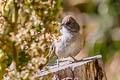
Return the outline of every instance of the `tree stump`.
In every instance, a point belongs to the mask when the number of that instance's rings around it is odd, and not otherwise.
[[[44,69],[41,71],[39,76],[43,76],[47,75],[51,73],[53,73],[53,75],[52,80],[107,80],[103,66],[102,56],[100,55],[96,55],[98,56],[95,56],[87,58],[84,59],[79,62],[67,61],[59,62],[59,65],[55,64],[57,65],[49,66],[47,66],[47,69]],[[49,80],[51,80],[50,78]]]

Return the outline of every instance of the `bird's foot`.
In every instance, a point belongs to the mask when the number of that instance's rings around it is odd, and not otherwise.
[[[78,60],[72,56],[70,57],[74,60],[73,63],[76,62],[80,62],[84,61],[95,60],[97,58],[86,59],[82,59]]]

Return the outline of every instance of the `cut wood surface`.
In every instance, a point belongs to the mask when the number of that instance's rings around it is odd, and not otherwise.
[[[53,75],[52,79],[55,80],[107,80],[106,77],[105,70],[104,72],[102,57],[101,55],[96,55],[98,56],[94,56],[92,57],[86,58],[78,62],[68,61],[59,62],[59,66],[58,64],[56,64],[52,66],[47,66],[47,69],[45,69],[41,70],[40,74],[35,77],[38,77],[48,75],[48,74],[53,73]]]

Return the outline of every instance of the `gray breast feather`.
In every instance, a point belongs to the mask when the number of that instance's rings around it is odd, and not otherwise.
[[[80,34],[76,34],[75,36],[74,34],[74,38],[72,35],[67,36],[69,35],[65,36],[63,35],[59,37],[61,40],[60,42],[56,42],[55,44],[56,50],[55,52],[56,54],[59,58],[63,58],[64,57],[65,58],[71,56],[76,56],[80,51],[82,47],[82,43],[81,39],[82,41],[81,37],[82,38]]]

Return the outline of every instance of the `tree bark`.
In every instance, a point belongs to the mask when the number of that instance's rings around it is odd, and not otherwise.
[[[107,80],[105,72],[103,66],[102,56],[101,55],[97,55],[97,56],[86,58],[78,62],[69,61],[59,62],[58,66],[57,64],[52,66],[48,66],[47,69],[42,70],[39,76],[43,76],[47,75],[51,73],[53,73],[53,75],[52,80]]]

